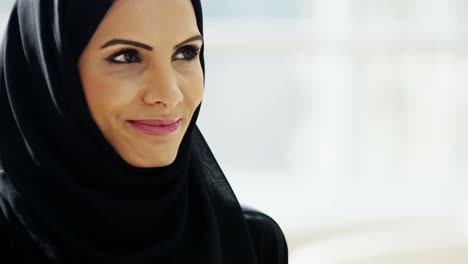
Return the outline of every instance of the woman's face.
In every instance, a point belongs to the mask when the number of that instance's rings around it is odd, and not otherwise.
[[[195,110],[202,100],[203,92],[203,73],[199,59],[199,51],[202,45],[201,35],[197,27],[195,14],[190,0],[116,0],[103,19],[79,59],[78,67],[87,103],[94,120],[105,137],[124,160],[131,165],[138,167],[159,167],[169,165],[175,160],[179,146],[186,131]],[[161,125],[161,121],[172,125]]]

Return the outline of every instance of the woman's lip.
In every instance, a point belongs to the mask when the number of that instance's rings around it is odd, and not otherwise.
[[[180,120],[180,118],[166,118],[164,119],[152,119],[134,120],[128,120],[131,122],[144,124],[154,126],[165,126],[173,124]]]
[[[177,130],[180,124],[180,118],[176,118],[174,119],[159,119],[137,120],[129,120],[130,125],[137,130],[146,134],[153,135],[167,135],[172,133]]]

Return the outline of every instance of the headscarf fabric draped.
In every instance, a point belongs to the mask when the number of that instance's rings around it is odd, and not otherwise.
[[[252,242],[238,201],[196,124],[200,106],[196,110],[181,144],[175,161],[168,166],[156,168],[139,168],[131,166],[122,159],[105,139],[94,122],[87,107],[77,68],[78,58],[111,5],[112,0],[17,0],[6,27],[0,52],[0,209],[18,246],[29,251],[23,255],[28,263],[150,263],[256,263]],[[199,0],[192,0],[199,30],[203,34],[202,10]],[[200,61],[205,74],[203,51],[202,47]]]

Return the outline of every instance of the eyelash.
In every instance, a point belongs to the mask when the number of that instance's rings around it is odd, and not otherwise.
[[[116,64],[124,64],[141,63],[142,60],[140,54],[137,49],[129,48],[122,48],[124,49],[118,51],[107,58],[106,60],[111,63]],[[178,60],[191,61],[197,57],[200,51],[200,47],[193,45],[187,45],[178,49],[176,53],[173,57],[173,60],[178,54],[182,54],[186,52],[191,52],[191,54],[188,58],[180,59],[175,59]],[[127,62],[123,62],[115,59],[121,56],[124,55],[124,59]],[[126,55],[130,55],[130,58],[126,56]],[[129,63],[127,59],[131,60]]]
[[[125,48],[123,49],[122,49],[113,54],[106,59],[109,62],[115,64],[121,64],[140,63],[141,61],[141,57],[136,49]],[[116,60],[119,56],[122,56],[123,54],[124,56],[124,60],[126,60],[128,59],[125,55],[129,55],[132,57],[130,58],[136,58],[137,61],[128,62],[124,62]]]

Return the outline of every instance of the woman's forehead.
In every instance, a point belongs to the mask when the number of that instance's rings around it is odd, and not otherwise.
[[[167,37],[173,37],[175,42],[187,37],[199,34],[195,13],[191,1],[186,0],[116,0],[113,4],[101,22],[96,32],[99,38],[113,38],[117,37],[126,38],[145,38],[146,41],[155,44],[160,43],[162,39],[172,41]]]
[[[179,23],[196,23],[196,16],[191,0],[115,0],[112,4],[106,15],[107,16],[114,16],[115,19],[123,20],[124,23],[145,23],[150,25],[155,24],[173,23],[175,21],[179,21]],[[170,24],[170,26],[178,26],[175,24]]]

